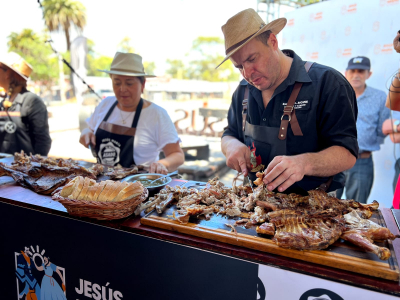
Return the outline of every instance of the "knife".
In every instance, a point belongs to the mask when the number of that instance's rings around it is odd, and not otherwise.
[[[248,175],[247,174],[247,178],[249,182],[249,184],[252,190],[252,191],[254,195],[254,190],[252,185],[252,181],[250,179]]]

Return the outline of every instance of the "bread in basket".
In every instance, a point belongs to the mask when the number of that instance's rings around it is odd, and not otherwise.
[[[69,214],[84,217],[89,217],[101,220],[108,220],[124,218],[132,214],[138,205],[148,197],[148,190],[138,181],[134,183],[123,182],[108,180],[97,183],[96,181],[87,177],[77,176],[61,189],[57,190],[52,197],[53,200],[58,201],[63,204]]]

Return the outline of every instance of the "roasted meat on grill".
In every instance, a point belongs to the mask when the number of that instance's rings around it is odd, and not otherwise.
[[[354,244],[366,251],[374,253],[382,260],[386,260],[390,258],[391,254],[388,248],[376,246],[373,241],[393,240],[400,237],[399,235],[393,235],[390,230],[377,224],[370,220],[366,220],[362,218],[358,215],[356,211],[352,211],[352,212],[344,216],[346,223],[346,230],[341,236],[341,238]]]
[[[44,194],[51,194],[54,190],[63,185],[67,184],[70,180],[76,176],[81,176],[90,178],[95,180],[98,173],[102,172],[102,166],[98,165],[95,165],[89,170],[79,165],[74,161],[70,159],[67,160],[41,157],[40,155],[28,156],[22,151],[19,153],[15,153],[14,161],[10,167],[0,162],[0,176],[11,176],[18,183],[23,186],[31,189],[37,193]]]
[[[344,230],[345,221],[343,217],[337,215],[332,211],[321,211],[308,213],[304,211],[294,210],[287,210],[286,209],[268,213],[269,220],[276,228],[276,232],[272,240],[279,246],[285,248],[289,248],[301,250],[310,250],[325,249],[339,238]]]

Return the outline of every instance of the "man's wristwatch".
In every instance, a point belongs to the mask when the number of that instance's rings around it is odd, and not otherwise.
[[[393,122],[393,132],[396,133],[398,132],[398,125],[400,124],[400,120],[397,120]]]

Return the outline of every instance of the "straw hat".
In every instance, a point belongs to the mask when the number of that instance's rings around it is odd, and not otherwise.
[[[222,62],[215,68],[217,68],[230,57],[255,37],[268,30],[271,30],[273,34],[278,34],[283,29],[287,22],[286,18],[279,18],[267,24],[264,22],[254,9],[247,9],[240,12],[229,19],[226,24],[221,27],[225,38],[225,42],[226,56]]]
[[[33,69],[31,65],[26,62],[23,58],[16,53],[14,52],[8,52],[4,57],[0,58],[0,63],[5,65],[11,69],[19,75],[25,80],[29,80],[28,79]]]
[[[155,77],[157,76],[146,74],[142,63],[142,57],[139,55],[131,53],[126,53],[116,52],[116,53],[111,64],[110,70],[98,70],[110,74],[114,74],[128,76],[132,76]]]

